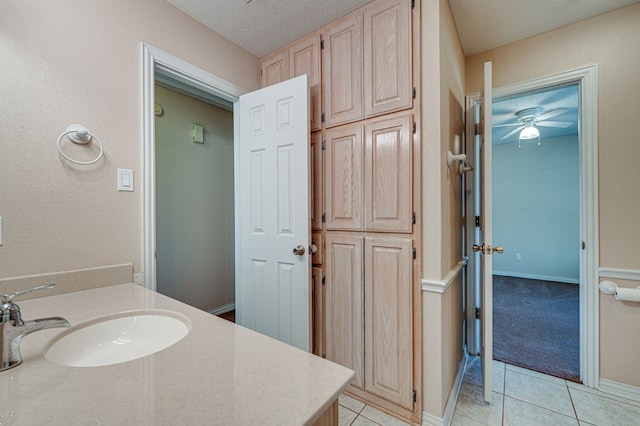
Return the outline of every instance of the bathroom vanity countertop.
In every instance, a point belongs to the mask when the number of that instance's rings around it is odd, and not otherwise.
[[[0,373],[0,424],[21,425],[293,425],[312,424],[338,397],[353,379],[353,371],[134,284],[130,283],[18,302],[24,320],[56,316],[65,317],[73,326],[91,319],[119,312],[144,309],[168,310],[183,314],[192,321],[190,332],[178,343],[152,355],[123,363],[99,367],[67,367],[49,362],[43,354],[50,340],[67,329],[41,330],[25,337],[21,345],[23,364]]]

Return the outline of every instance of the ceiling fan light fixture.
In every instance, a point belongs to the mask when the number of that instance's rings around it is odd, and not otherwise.
[[[521,132],[519,136],[519,139],[524,140],[528,140],[532,139],[539,138],[540,134],[538,129],[531,123],[530,123],[525,126],[525,127]]]

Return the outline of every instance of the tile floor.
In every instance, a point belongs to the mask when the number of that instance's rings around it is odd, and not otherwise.
[[[499,426],[515,425],[519,426],[538,425],[592,425],[607,426],[640,425],[640,403],[609,395],[579,384],[493,360],[493,388],[492,405],[484,404],[481,383],[480,361],[478,357],[470,357],[451,425],[456,426],[494,425]]]
[[[478,357],[470,357],[468,363],[459,397],[450,426],[541,426],[585,425],[610,426],[640,426],[640,403],[609,395],[579,384],[493,360],[493,390],[492,405],[484,404],[481,382],[480,362]],[[343,394],[339,399],[339,426],[404,426],[408,424]]]

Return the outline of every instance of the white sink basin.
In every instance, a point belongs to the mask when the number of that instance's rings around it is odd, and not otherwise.
[[[45,350],[44,357],[50,361],[61,365],[77,367],[90,367],[110,365],[128,361],[150,355],[166,348],[176,343],[188,334],[191,325],[190,320],[182,315],[170,311],[150,310],[125,312],[99,318],[74,326],[55,338]]]

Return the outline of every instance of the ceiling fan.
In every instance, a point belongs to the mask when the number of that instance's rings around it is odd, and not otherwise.
[[[570,121],[549,121],[548,119],[562,114],[568,111],[568,108],[558,108],[543,114],[541,108],[536,107],[522,110],[515,113],[518,122],[493,126],[494,128],[499,127],[504,127],[517,126],[516,128],[500,138],[501,141],[521,131],[519,140],[525,140],[539,138],[538,126],[545,127],[568,128],[574,123]]]

